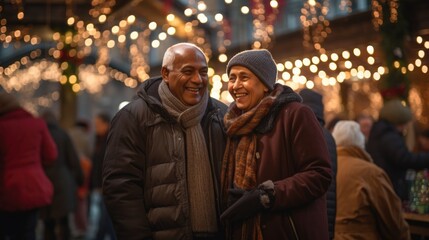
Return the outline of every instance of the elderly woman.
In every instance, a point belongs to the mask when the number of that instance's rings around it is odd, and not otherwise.
[[[354,121],[339,121],[333,129],[333,136],[337,144],[338,163],[337,174],[337,210],[334,239],[338,240],[347,239],[364,239],[368,240],[387,239],[397,239],[399,240],[410,239],[410,235],[408,226],[402,214],[401,201],[394,191],[388,176],[384,171],[373,163],[371,158],[368,153],[364,150],[365,138],[358,123]]]
[[[321,128],[312,110],[301,102],[301,97],[290,88],[276,83],[277,75],[276,64],[268,50],[248,50],[239,53],[230,60],[227,66],[227,73],[229,77],[228,89],[235,101],[230,106],[224,120],[227,130],[228,139],[223,164],[221,178],[224,211],[220,219],[226,224],[227,239],[265,239],[309,239],[313,240],[328,239],[328,229],[325,194],[332,179],[329,155]]]

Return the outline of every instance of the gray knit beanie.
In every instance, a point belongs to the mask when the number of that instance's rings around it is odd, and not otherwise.
[[[231,70],[232,66],[242,66],[248,68],[252,73],[256,75],[259,79],[270,91],[273,90],[275,83],[277,79],[277,67],[275,62],[271,54],[268,50],[264,49],[256,49],[252,50],[246,50],[241,52],[237,54],[231,58],[227,65],[227,71],[228,77]]]
[[[299,93],[303,100],[303,103],[311,108],[315,114],[318,120],[322,122],[324,125],[325,120],[324,119],[324,111],[323,96],[317,92],[313,90],[305,88],[299,92]]]
[[[393,99],[386,102],[380,111],[379,115],[379,119],[387,120],[389,122],[396,125],[399,124],[404,124],[412,120],[412,114],[411,110],[408,106],[404,106],[401,101],[402,100],[397,99]]]

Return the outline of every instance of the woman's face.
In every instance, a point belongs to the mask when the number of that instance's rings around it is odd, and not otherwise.
[[[229,75],[228,90],[231,95],[234,99],[237,107],[241,110],[245,112],[251,109],[257,105],[265,96],[269,89],[260,81],[256,75],[247,68],[242,66],[232,66]]]

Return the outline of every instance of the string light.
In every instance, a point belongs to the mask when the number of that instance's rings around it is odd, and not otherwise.
[[[59,59],[67,44],[72,44],[76,46],[74,51],[69,51],[69,55],[84,57],[92,53],[94,45],[99,53],[95,65],[84,65],[78,70],[84,72],[75,79],[68,77],[66,82],[71,83],[74,91],[86,91],[97,92],[111,77],[122,82],[128,87],[133,87],[148,78],[149,68],[148,58],[151,46],[158,49],[168,37],[185,32],[189,41],[201,46],[204,52],[211,56],[211,41],[200,27],[200,24],[209,23],[213,26],[220,26],[215,33],[218,38],[218,62],[225,63],[228,59],[226,52],[227,46],[231,45],[231,27],[226,16],[220,13],[207,13],[207,6],[204,1],[191,1],[191,5],[183,11],[187,17],[197,16],[184,23],[182,29],[173,23],[180,19],[171,13],[167,17],[168,24],[153,22],[142,22],[133,15],[126,16],[122,19],[113,19],[118,16],[109,16],[115,1],[103,0],[92,0],[93,8],[90,14],[94,19],[94,23],[83,21],[72,15],[67,17],[67,24],[74,27],[76,31],[67,37],[61,37],[59,33],[54,33],[52,39],[58,42],[57,48],[49,54],[55,59]],[[281,78],[278,82],[293,86],[295,90],[300,87],[316,88],[322,85],[337,89],[337,84],[346,81],[364,81],[372,77],[376,81],[380,79],[387,69],[374,54],[375,50],[372,46],[333,51],[328,54],[329,50],[323,48],[323,42],[330,32],[329,22],[326,18],[328,12],[329,2],[310,0],[305,2],[300,19],[304,29],[304,42],[319,51],[317,55],[287,61],[277,66]],[[268,48],[273,43],[274,31],[273,23],[278,13],[279,2],[274,0],[269,1],[269,7],[261,0],[253,0],[251,9],[245,5],[243,13],[252,13],[253,19],[253,48]],[[128,47],[131,66],[129,75],[109,69],[110,49],[115,47],[123,48]],[[419,72],[427,73],[427,62],[425,62],[425,52],[429,47],[429,43],[420,36],[415,39],[420,47],[410,64],[403,66],[396,66],[403,72],[412,72],[419,68]],[[40,37],[30,35],[24,32],[18,31],[8,32],[6,25],[2,18],[0,29],[0,39],[9,44],[20,38],[35,45],[41,42]],[[212,78],[214,79],[211,95],[224,101],[229,99],[224,90],[224,75],[213,73]],[[20,66],[0,68],[3,77],[12,72],[22,71],[24,65],[29,66],[30,59],[26,58],[20,61]],[[390,15],[393,22],[397,20],[397,0],[389,2]],[[342,0],[343,11],[350,12],[351,0]],[[373,4],[373,15],[382,20],[379,9],[377,4]],[[58,65],[59,73],[67,70],[69,66]],[[373,23],[382,24],[375,17]],[[62,77],[58,77],[57,81],[62,81]],[[233,2],[226,0],[227,5]],[[91,82],[98,78],[97,82]]]
[[[309,48],[312,47],[320,52],[323,52],[322,44],[326,38],[331,32],[329,25],[330,24],[326,17],[329,7],[329,0],[323,0],[322,3],[314,0],[305,1],[301,11],[300,21],[303,28],[303,42],[304,46]]]
[[[263,0],[253,0],[253,6],[251,10],[253,17],[253,36],[254,40],[251,48],[259,49],[260,48],[269,48],[272,43],[272,38],[274,34],[274,27],[273,25],[278,13],[278,9],[277,8],[278,4],[272,3],[277,7],[270,6],[271,8],[269,12],[266,8]]]

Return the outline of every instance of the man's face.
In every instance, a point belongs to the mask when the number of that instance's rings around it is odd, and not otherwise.
[[[259,80],[257,76],[253,74],[250,70],[245,67],[241,66],[233,66],[230,71],[229,75],[228,90],[231,95],[234,99],[236,103],[237,108],[243,111],[247,111],[251,109],[257,105],[262,99],[268,91],[268,88]]]
[[[208,69],[207,62],[204,55],[197,49],[190,47],[183,47],[175,50],[176,55],[171,70],[169,70],[163,66],[162,75],[173,95],[183,103],[191,106],[199,103],[207,90],[208,76]]]

